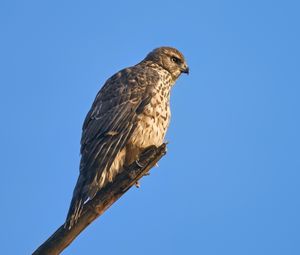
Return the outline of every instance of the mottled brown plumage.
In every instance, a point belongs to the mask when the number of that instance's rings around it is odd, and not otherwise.
[[[93,198],[99,189],[105,186],[108,182],[112,182],[114,178],[125,166],[130,164],[137,159],[140,152],[145,148],[151,145],[158,146],[162,144],[170,121],[170,109],[169,105],[170,95],[170,90],[181,73],[188,73],[189,69],[182,54],[174,48],[168,47],[162,47],[156,49],[149,53],[143,61],[132,67],[124,69],[109,78],[98,93],[92,106],[84,121],[81,142],[81,151],[80,174],[74,190],[72,199],[65,226],[71,228],[76,222],[81,213],[83,205],[86,201]]]

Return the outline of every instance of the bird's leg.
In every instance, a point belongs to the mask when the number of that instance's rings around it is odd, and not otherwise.
[[[145,167],[144,163],[143,165],[138,159],[134,162],[141,168]],[[135,184],[136,188],[140,188],[140,183],[138,180]]]
[[[141,168],[143,168],[147,165],[142,163],[138,160],[138,159],[134,162]],[[135,184],[136,187],[139,188],[140,188],[140,183],[138,180]],[[150,175],[149,171],[148,173],[144,174],[144,176],[146,176]]]
[[[138,159],[136,159],[135,162],[138,167],[143,168],[147,166],[147,165],[148,164],[143,162],[143,163]],[[150,146],[144,150],[144,152],[148,150],[152,150],[158,148],[154,145]],[[140,184],[138,180],[135,184],[135,185],[138,189],[140,186]],[[148,172],[143,175],[146,176],[150,175],[150,172]],[[158,166],[157,163],[156,165]]]

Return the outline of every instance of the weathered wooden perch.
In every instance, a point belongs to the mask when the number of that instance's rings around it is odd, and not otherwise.
[[[135,162],[129,166],[126,170],[116,176],[115,181],[109,184],[103,189],[98,192],[95,197],[84,205],[83,212],[77,223],[69,230],[64,228],[64,225],[60,226],[37,250],[33,252],[33,255],[55,255],[59,254],[94,220],[101,215],[117,200],[151,169],[166,153],[166,144],[163,144],[159,147],[151,146],[141,153],[139,160],[139,165]]]

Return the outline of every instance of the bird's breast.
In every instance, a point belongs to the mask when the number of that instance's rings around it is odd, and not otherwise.
[[[163,143],[166,132],[169,125],[171,115],[169,102],[170,96],[170,89],[166,88],[163,86],[158,86],[154,95],[151,99],[150,103],[145,107],[142,113],[138,116],[138,120],[137,125],[133,134],[130,140],[131,144],[139,148],[145,148],[152,145],[160,146]]]

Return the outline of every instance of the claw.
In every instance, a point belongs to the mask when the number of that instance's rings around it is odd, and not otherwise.
[[[135,184],[136,188],[140,188],[140,182],[138,180]]]
[[[135,163],[141,168],[143,168],[145,165],[139,162],[139,160],[136,160]]]

